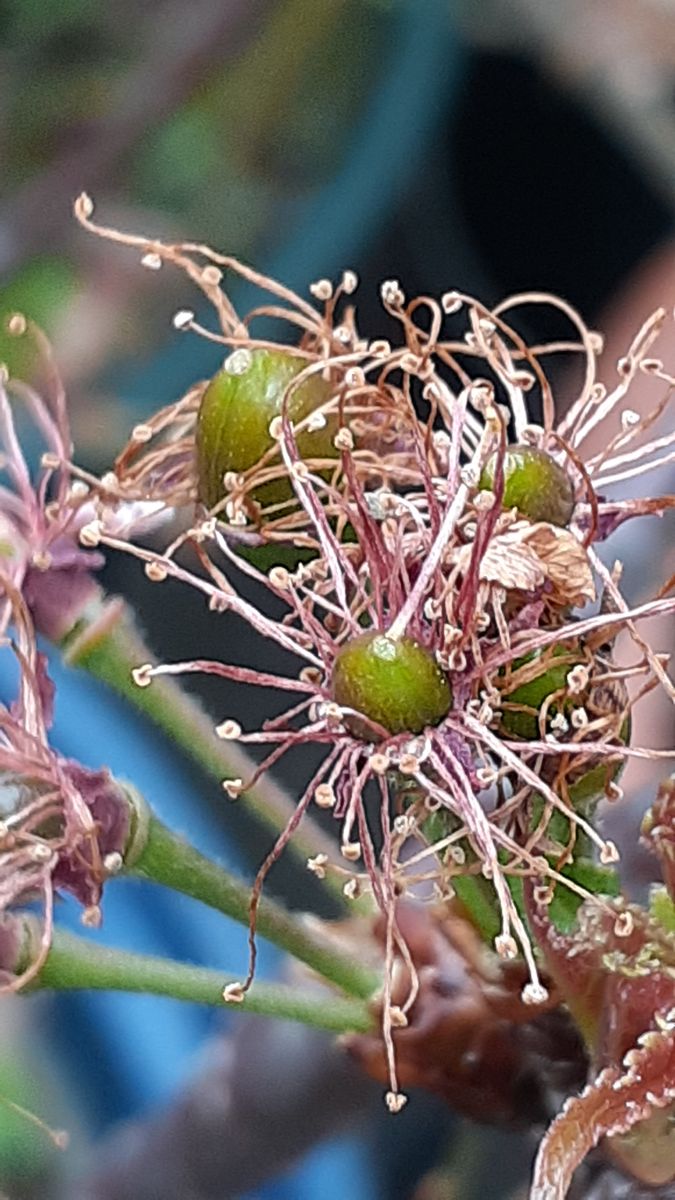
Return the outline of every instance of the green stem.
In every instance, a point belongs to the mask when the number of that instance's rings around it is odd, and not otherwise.
[[[86,671],[110,687],[146,716],[207,773],[221,782],[225,779],[246,779],[254,774],[255,764],[241,749],[230,742],[225,744],[216,736],[213,725],[197,700],[182,689],[175,679],[165,676],[155,678],[150,687],[139,687],[133,682],[132,669],[153,660],[153,655],[139,633],[129,606],[121,599],[104,601],[101,594],[63,645],[65,661]],[[279,835],[295,812],[295,802],[267,775],[236,800],[269,829]],[[335,857],[335,843],[307,814],[288,848],[303,860],[324,853],[331,862]],[[324,883],[344,908],[341,879],[328,871]]]
[[[130,866],[131,873],[147,878],[193,898],[245,925],[249,924],[251,886],[237,880],[163,825],[157,818],[150,815],[145,840]],[[257,913],[257,930],[259,934],[307,965],[350,995],[368,999],[381,983],[377,974],[352,958],[333,948],[328,941],[304,927],[299,920],[272,901],[262,898]]]
[[[106,990],[161,995],[184,1001],[224,1007],[223,987],[232,980],[218,971],[101,946],[57,929],[46,962],[30,989],[77,990]],[[305,994],[285,985],[255,984],[241,1003],[229,1004],[229,1008],[297,1022],[336,1033],[368,1031],[373,1024],[364,1001]]]

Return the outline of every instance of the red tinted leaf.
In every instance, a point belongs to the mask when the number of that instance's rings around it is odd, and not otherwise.
[[[585,924],[572,934],[564,934],[556,928],[551,919],[548,907],[537,903],[535,886],[532,880],[526,879],[524,883],[524,895],[529,925],[546,962],[546,966],[587,1042],[593,1043],[601,1015],[606,975],[602,965],[606,939],[590,936]],[[583,906],[579,916],[582,922],[585,915]]]
[[[642,830],[642,841],[659,857],[663,879],[671,899],[675,899],[675,777],[663,782],[659,789],[656,801],[645,817]]]
[[[530,1200],[564,1200],[574,1172],[588,1152],[604,1137],[619,1139],[615,1144],[617,1156],[635,1174],[639,1169],[643,1177],[659,1158],[659,1148],[654,1145],[654,1137],[670,1138],[668,1123],[656,1128],[653,1122],[641,1131],[638,1125],[675,1100],[675,1044],[671,1032],[651,1031],[644,1034],[624,1058],[622,1068],[608,1067],[580,1095],[567,1101],[560,1114],[551,1125],[540,1147],[536,1160]],[[659,1161],[660,1176],[646,1181],[664,1183],[675,1177],[675,1146],[664,1161]],[[649,1141],[649,1155],[640,1154],[641,1132],[644,1139]],[[620,1137],[637,1127],[630,1145]]]

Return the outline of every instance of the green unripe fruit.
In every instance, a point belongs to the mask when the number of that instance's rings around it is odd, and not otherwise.
[[[215,375],[205,390],[198,414],[196,436],[198,491],[200,500],[209,508],[214,507],[225,495],[223,479],[226,472],[240,473],[255,465],[275,444],[269,430],[271,421],[282,413],[284,393],[296,375],[308,365],[306,360],[280,350],[255,349],[250,352],[251,364],[242,374],[231,374],[225,369]],[[327,402],[331,394],[331,385],[318,374],[309,378],[290,395],[287,411],[289,418],[296,424]],[[298,451],[303,458],[337,458],[337,451],[333,443],[336,427],[335,419],[328,418],[322,428],[300,430],[297,435]],[[293,486],[284,470],[278,477],[254,489],[251,497],[263,506],[279,504],[294,498]]]
[[[504,489],[502,502],[504,509],[517,508],[520,514],[534,522],[543,521],[558,526],[567,526],[573,513],[575,501],[572,482],[567,473],[548,453],[535,447],[517,445],[507,449],[504,456]],[[479,490],[493,490],[497,460],[496,453],[485,465],[479,481]]]
[[[617,780],[625,766],[625,759],[621,758],[617,761],[604,759],[595,766],[591,768],[568,786],[569,799],[574,808],[578,810],[585,810],[589,804],[605,795],[609,783]],[[622,724],[618,736],[621,743],[629,745],[631,722],[628,716]]]
[[[370,631],[354,638],[342,647],[335,660],[332,678],[333,697],[339,705],[354,709],[392,734],[407,732],[418,735],[427,725],[437,725],[447,714],[452,704],[452,695],[448,679],[430,652],[409,637],[394,640],[384,633]],[[367,736],[370,732],[365,724],[351,718],[349,726],[356,733]]]
[[[579,650],[561,645],[553,647],[553,661],[548,656],[542,661],[540,673],[527,682],[502,694],[501,728],[507,734],[528,741],[538,739],[547,733],[551,719],[560,713],[568,715],[575,706],[588,704],[593,692],[592,679],[584,696],[570,696],[566,678],[576,664],[584,661]],[[544,776],[556,789],[561,798],[569,803],[575,811],[588,819],[611,782],[617,778],[624,766],[624,760],[593,756],[593,742],[578,744],[588,755],[583,765],[572,760],[566,770],[564,788],[544,767]],[[565,847],[569,841],[571,833],[568,819],[561,812],[555,811],[549,816],[546,827],[548,839]],[[530,827],[537,828],[542,816],[545,802],[540,795],[534,795]],[[546,727],[540,730],[540,708],[555,692],[560,694],[548,707]],[[626,745],[630,737],[630,718],[626,717],[616,735]],[[580,853],[588,852],[583,835],[577,833],[577,846]],[[536,653],[514,663],[517,669],[539,657]],[[617,716],[622,710],[621,697],[617,696]],[[523,705],[521,710],[509,709],[510,704]]]
[[[511,691],[504,691],[501,698],[509,705],[523,706],[522,710],[506,707],[501,711],[501,725],[508,734],[527,740],[537,740],[541,735],[539,720],[539,711],[543,703],[554,693],[567,689],[567,677],[574,665],[583,660],[579,658],[572,658],[568,649],[561,645],[554,647],[553,657],[563,657],[562,663],[557,663],[548,656],[542,663],[540,673]],[[517,669],[536,656],[529,656],[513,664]],[[553,704],[549,709],[549,714],[552,718],[559,709]]]
[[[542,663],[542,670],[530,680],[511,690],[502,692],[503,707],[500,718],[502,730],[512,736],[526,740],[537,740],[542,734],[539,717],[541,707],[553,693],[560,693],[559,699],[552,703],[547,710],[547,725],[557,713],[568,714],[573,707],[584,702],[584,698],[567,694],[567,677],[575,665],[584,661],[579,651],[561,644],[553,647],[553,659],[547,657]],[[575,808],[580,808],[604,794],[607,784],[618,776],[624,765],[623,761],[610,762],[603,758],[582,774],[572,778],[568,785],[569,798]],[[630,717],[625,717],[617,736],[624,745],[630,740]],[[616,713],[622,711],[622,698],[619,694],[616,699]],[[537,655],[517,661],[514,665],[517,669]],[[509,708],[510,704],[524,706],[518,710]],[[594,693],[591,679],[590,696]]]

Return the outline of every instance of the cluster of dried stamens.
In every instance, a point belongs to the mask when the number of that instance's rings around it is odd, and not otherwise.
[[[13,942],[12,911],[39,902],[43,918],[38,946],[32,947],[17,943],[10,953],[5,946],[0,974],[0,989],[15,990],[37,975],[51,945],[55,892],[70,891],[83,905],[83,924],[99,925],[101,917],[99,903],[105,879],[120,870],[129,828],[129,802],[105,770],[92,771],[60,756],[49,744],[48,733],[52,717],[53,686],[48,676],[44,657],[36,648],[35,627],[22,597],[6,579],[1,580],[4,597],[11,604],[12,648],[19,680],[17,697],[11,705],[0,704],[0,770],[2,781],[2,805],[0,809],[0,929],[6,941]],[[1,645],[10,649],[9,640],[3,637]]]
[[[13,990],[38,973],[51,943],[55,892],[70,891],[82,903],[84,923],[95,924],[100,920],[99,900],[106,877],[120,869],[129,827],[129,802],[106,771],[93,771],[66,759],[49,744],[53,691],[44,655],[37,648],[38,635],[58,643],[71,632],[98,591],[94,575],[104,558],[81,545],[78,535],[94,514],[89,487],[70,477],[69,461],[72,449],[64,390],[45,335],[21,314],[13,314],[7,325],[10,336],[29,339],[44,394],[0,368],[0,463],[3,475],[0,487],[0,652],[14,663],[15,697],[0,704],[0,931],[3,943],[1,984]],[[39,902],[45,915],[38,947],[15,944],[11,911]],[[28,416],[45,449],[38,472],[32,472],[23,452],[15,418],[17,408]],[[129,528],[129,510],[117,508],[117,527]]]
[[[619,368],[619,385],[609,393],[594,378],[600,343],[572,309],[554,297],[533,293],[513,298],[492,310],[459,292],[407,301],[395,280],[381,285],[382,304],[399,344],[361,338],[350,298],[358,281],[349,271],[335,290],[325,279],[310,288],[317,305],[203,245],[167,245],[96,226],[88,197],[77,203],[79,221],[93,232],[137,249],[148,268],[171,264],[183,269],[214,306],[220,329],[207,329],[186,311],[174,323],[223,345],[225,376],[244,377],[256,353],[279,351],[281,343],[255,338],[256,320],[271,317],[293,328],[295,340],[280,349],[301,359],[257,462],[222,474],[222,497],[205,504],[194,443],[206,382],[134,430],[129,444],[102,483],[87,479],[99,511],[83,532],[84,542],[126,550],[143,560],[150,579],[178,578],[200,590],[213,611],[233,611],[298,659],[298,675],[287,677],[204,659],[138,668],[135,681],[144,686],[159,674],[200,671],[291,693],[292,705],[258,731],[245,733],[233,719],[221,722],[219,736],[271,748],[256,778],[292,747],[314,743],[326,748],[323,760],[299,798],[296,816],[263,864],[253,889],[252,924],[264,877],[310,804],[334,809],[347,868],[312,859],[313,871],[348,870],[347,895],[369,888],[387,921],[384,1037],[390,1047],[392,1023],[404,1021],[415,997],[415,972],[396,924],[396,901],[432,880],[437,898],[450,895],[457,876],[479,872],[493,883],[501,929],[494,945],[503,958],[523,954],[530,975],[523,997],[533,1004],[545,999],[528,931],[513,899],[508,877],[529,875],[550,895],[581,836],[608,863],[617,853],[593,828],[589,806],[574,804],[573,787],[590,771],[605,766],[597,793],[618,796],[614,767],[623,756],[650,752],[624,745],[629,703],[623,682],[634,675],[642,693],[660,682],[675,700],[663,658],[653,652],[635,627],[638,619],[675,608],[667,590],[656,600],[630,611],[619,590],[619,570],[606,569],[594,545],[630,516],[663,511],[673,499],[607,501],[604,488],[675,459],[675,436],[649,440],[647,432],[662,413],[674,381],[648,352],[666,317],[658,312],[644,325]],[[423,727],[400,728],[335,691],[343,654],[365,634],[384,637],[394,658],[402,646],[419,646],[442,674],[450,696],[445,710]],[[529,517],[505,502],[507,449],[510,444],[542,451],[566,473],[573,491],[573,512],[567,526]],[[159,502],[181,515],[179,533],[163,552],[118,538],[108,524],[118,502]],[[515,327],[516,310],[527,304],[549,305],[572,324],[572,339],[530,349]],[[545,362],[560,351],[580,359],[586,373],[579,397],[558,422]],[[562,662],[565,676],[535,708],[530,736],[515,732],[508,713],[529,712],[516,691]],[[642,420],[622,406],[633,379],[641,371],[662,378],[667,397]],[[271,299],[241,318],[220,286],[225,269],[263,288]],[[285,608],[280,620],[240,596],[236,581],[241,572],[262,584]],[[408,1000],[394,1011],[387,1002],[395,953],[408,960],[412,982]],[[325,401],[298,421],[291,420],[294,399],[307,381],[319,377],[325,385]],[[584,461],[584,441],[614,411],[622,412],[620,431],[599,453]],[[333,428],[333,454],[313,459],[298,450],[305,430]],[[305,553],[291,565],[258,570],[253,552],[270,544]],[[632,667],[619,669],[611,660],[611,640],[626,627],[638,652]],[[264,487],[283,478],[292,482],[287,494],[266,503]],[[552,815],[564,817],[566,841],[548,834]],[[428,834],[433,812],[445,819],[441,840]],[[224,788],[233,798],[254,781],[229,781]],[[401,1104],[391,1055],[391,1107]],[[579,610],[600,596],[602,609],[589,617]]]

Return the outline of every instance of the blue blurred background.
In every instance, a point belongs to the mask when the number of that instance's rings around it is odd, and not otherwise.
[[[104,6],[92,0],[0,0],[0,315],[21,308],[47,328],[66,378],[80,462],[104,469],[134,423],[219,366],[218,348],[171,330],[173,311],[197,303],[181,276],[141,271],[135,255],[87,237],[71,220],[71,200],[83,189],[94,194],[102,220],[128,230],[210,242],[303,289],[309,281],[353,267],[361,278],[357,309],[364,333],[377,332],[379,280],[398,276],[408,294],[462,287],[491,302],[525,286],[560,291],[592,321],[607,318],[611,342],[659,302],[674,300],[672,234],[675,170],[675,15],[658,3],[501,0],[464,5],[445,0],[219,0],[120,0]],[[146,1115],[171,1098],[193,1071],[202,1047],[226,1026],[221,1016],[155,999],[76,996],[6,1005],[0,1089],[75,1131],[74,1150],[61,1162],[42,1139],[0,1109],[0,1184],[11,1197],[52,1197],[92,1163],[91,1150],[121,1120]],[[373,1095],[354,1100],[359,1128],[319,1146],[283,1179],[256,1186],[258,1197],[466,1200],[483,1190],[497,1146],[502,1176],[489,1195],[509,1196],[530,1149],[461,1127],[433,1101],[419,1097],[392,1130]],[[265,848],[257,828],[224,812],[217,789],[113,698],[54,663],[59,690],[55,741],[64,752],[95,766],[106,763],[138,784],[168,823],[243,873],[250,873]],[[244,956],[243,933],[187,903],[126,883],[107,889],[103,939],[236,971]],[[104,572],[107,585],[133,599],[158,654],[176,659],[228,641],[228,626],[208,624],[199,605],[176,588],[160,610],[140,571],[113,559]],[[270,882],[292,907],[317,906],[312,884],[287,865]],[[17,375],[35,369],[25,352],[0,331],[0,356]],[[227,690],[212,686],[201,693],[216,715],[227,710]],[[280,970],[278,957],[267,950],[264,971]],[[76,924],[77,916],[65,905],[61,919]],[[237,654],[248,653],[237,629]]]

